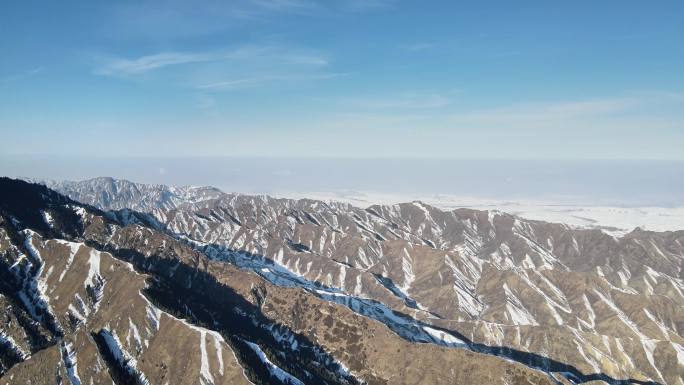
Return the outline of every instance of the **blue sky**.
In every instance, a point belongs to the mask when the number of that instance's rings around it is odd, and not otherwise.
[[[311,0],[165,1],[26,1],[4,2],[0,7],[0,152],[8,154],[67,154],[79,156],[253,156],[284,157],[321,156],[344,157],[642,159],[684,160],[684,1],[481,1],[477,2],[364,0],[315,1]]]

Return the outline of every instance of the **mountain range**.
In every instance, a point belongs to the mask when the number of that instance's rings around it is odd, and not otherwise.
[[[467,209],[443,210],[419,201],[362,208],[346,203],[225,193],[213,187],[183,187],[140,184],[106,177],[76,182],[26,181],[3,178],[0,182],[0,301],[5,309],[0,324],[0,384],[364,384],[684,384],[684,231],[653,232],[636,229],[619,237],[604,231],[531,220],[502,212]]]

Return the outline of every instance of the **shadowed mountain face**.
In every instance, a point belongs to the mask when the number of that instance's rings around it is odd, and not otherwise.
[[[440,384],[499,383],[503,384],[634,383],[682,384],[684,377],[684,280],[684,232],[657,233],[636,231],[617,239],[598,230],[577,230],[564,225],[524,220],[504,213],[469,210],[442,211],[418,202],[362,209],[345,204],[228,194],[209,187],[191,188],[144,185],[102,178],[81,182],[47,183],[74,201],[41,186],[3,179],[0,188],[0,246],[2,283],[0,295],[6,310],[0,325],[0,383],[102,383],[171,383]]]

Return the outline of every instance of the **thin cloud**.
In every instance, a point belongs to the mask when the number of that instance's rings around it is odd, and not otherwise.
[[[340,15],[372,12],[390,7],[395,2],[391,0],[344,0],[328,1],[306,0],[235,0],[231,1],[205,0],[200,8],[193,2],[178,0],[147,0],[141,1],[111,4],[108,13],[113,16],[102,29],[119,37],[123,35],[139,37],[162,38],[210,35],[226,31],[238,25],[265,22],[284,15],[292,15],[302,17],[335,17]]]
[[[320,9],[320,6],[315,2],[303,0],[251,0],[251,3],[263,9],[276,12],[286,12],[309,13]]]
[[[249,3],[261,9],[273,12],[292,13],[296,13],[313,16],[334,12],[362,12],[375,10],[390,7],[394,2],[394,0],[339,0],[332,2],[327,2],[311,0],[249,0]]]
[[[407,51],[414,52],[418,52],[430,50],[436,47],[436,43],[424,42],[418,42],[416,43],[406,44],[399,47]]]
[[[649,92],[623,97],[564,101],[553,103],[520,103],[488,109],[467,110],[455,113],[459,107],[455,100],[439,95],[417,95],[393,97],[359,98],[344,100],[342,104],[355,108],[334,121],[342,126],[378,130],[400,130],[413,133],[441,133],[440,135],[462,135],[469,132],[475,132],[502,137],[535,137],[551,130],[565,136],[581,132],[586,135],[597,130],[614,133],[618,137],[626,132],[638,132],[645,129],[674,130],[682,126],[683,116],[677,110],[684,102],[682,95],[677,93]],[[670,111],[667,116],[663,116],[662,110]]]
[[[197,108],[204,110],[213,110],[216,106],[217,104],[215,99],[209,96],[202,94],[197,94],[199,95],[194,95],[193,98],[194,99],[196,103],[195,104]]]
[[[394,0],[346,0],[341,2],[341,3],[345,10],[355,12],[364,12],[387,8],[391,7],[394,3]]]
[[[455,115],[451,117],[450,121],[466,124],[485,124],[518,125],[533,124],[543,122],[558,122],[589,117],[604,116],[623,112],[642,103],[638,98],[616,98],[614,99],[601,99],[572,101],[553,103],[526,103],[496,108],[480,110]]]
[[[195,88],[202,90],[227,90],[253,87],[263,83],[267,79],[263,78],[253,78],[249,79],[238,79],[221,81],[205,84],[199,85]]]
[[[125,76],[136,75],[170,66],[192,63],[206,62],[217,59],[211,54],[182,53],[178,52],[163,52],[132,59],[115,59],[95,70],[95,74],[110,76]]]
[[[7,76],[3,78],[0,78],[0,83],[7,83],[11,82],[18,81],[29,78],[44,71],[44,67],[40,66],[41,67],[36,67],[22,72]]]
[[[329,60],[323,55],[279,47],[269,46],[250,46],[241,47],[231,50],[196,52],[163,52],[151,54],[135,58],[120,58],[108,59],[105,63],[94,69],[95,74],[104,76],[127,77],[139,75],[173,66],[232,61],[233,62],[252,63],[256,66],[271,66],[275,65],[313,68],[324,67],[329,64]]]
[[[357,98],[345,101],[345,103],[355,108],[374,110],[387,110],[398,109],[402,110],[409,109],[431,109],[444,107],[451,104],[451,100],[446,96],[438,94],[412,94],[403,94],[377,97]]]
[[[320,74],[302,74],[280,75],[266,76],[254,78],[248,78],[219,81],[196,86],[197,90],[214,91],[227,91],[239,89],[259,87],[278,82],[292,82],[311,81],[331,79],[349,75],[348,73],[322,73]]]

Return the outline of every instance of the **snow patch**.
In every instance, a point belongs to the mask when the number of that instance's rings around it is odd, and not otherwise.
[[[97,312],[99,306],[104,294],[105,281],[100,274],[100,268],[101,252],[91,248],[89,259],[89,269],[87,277],[84,283],[84,285],[92,297],[94,308],[94,312]]]
[[[115,331],[111,331],[107,329],[102,329],[100,335],[103,339],[108,349],[122,369],[126,370],[126,371],[137,379],[139,384],[144,385],[151,385],[144,374],[137,367],[137,362],[134,357],[127,352],[123,347]]]
[[[70,242],[62,240],[59,240],[58,243],[68,246],[70,248],[70,252],[67,259],[64,269],[61,273],[58,280],[61,283],[66,273],[72,265],[75,256],[78,251],[83,244],[81,243]]]
[[[0,344],[4,345],[9,346],[10,349],[15,351],[19,357],[23,360],[29,357],[29,354],[24,351],[15,341],[11,336],[7,334],[2,330],[0,330]]]
[[[271,362],[265,354],[258,345],[249,341],[243,340],[257,355],[260,359],[260,360],[266,364],[270,373],[284,383],[288,383],[294,385],[304,385],[304,383],[300,380]]]
[[[61,353],[63,362],[66,369],[68,379],[71,385],[81,385],[82,383],[80,378],[78,374],[77,365],[77,359],[76,352],[73,348],[73,344],[69,342],[64,342],[64,340],[61,344]]]
[[[54,226],[54,219],[51,214],[47,211],[41,211],[41,214],[44,221],[50,228],[53,228]]]
[[[465,342],[449,333],[444,331],[435,329],[427,326],[423,326],[423,330],[424,330],[431,336],[436,340],[443,343],[443,345],[452,347],[459,346],[464,347],[466,346]]]
[[[522,303],[515,294],[511,290],[505,282],[503,287],[507,302],[505,307],[509,316],[509,320],[515,325],[538,325],[538,323],[534,317],[529,313]]]
[[[200,383],[203,385],[214,385],[214,380],[210,369],[206,346],[206,332],[202,330],[200,333],[200,352],[201,356],[200,371]]]

